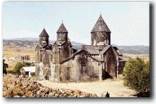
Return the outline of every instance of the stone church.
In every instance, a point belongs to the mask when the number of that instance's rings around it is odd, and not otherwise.
[[[103,19],[101,14],[91,32],[91,45],[83,45],[79,48],[74,47],[71,42],[68,36],[68,32],[64,24],[62,23],[58,29],[57,32],[57,40],[54,42],[50,44],[49,40],[49,36],[45,29],[40,33],[39,38],[39,42],[36,47],[35,49],[36,61],[36,69],[35,73],[38,80],[45,80],[43,79],[50,80],[56,82],[73,81],[77,81],[98,80],[102,80],[108,77],[114,78],[118,77],[118,74],[121,73],[124,66],[124,61],[121,53],[117,47],[111,45],[111,32],[110,30]]]

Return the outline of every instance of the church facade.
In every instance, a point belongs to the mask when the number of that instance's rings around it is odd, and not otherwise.
[[[97,80],[102,80],[108,77],[110,77],[114,78],[118,77],[118,74],[121,73],[124,66],[124,62],[122,58],[122,54],[121,53],[117,47],[111,45],[111,32],[110,30],[103,19],[101,15],[100,16],[97,21],[91,32],[91,45],[83,45],[79,48],[74,47],[69,39],[67,30],[63,23],[62,23],[57,31],[57,39],[54,43],[50,44],[49,40],[49,36],[45,29],[40,33],[39,38],[39,42],[36,47],[35,49],[36,61],[36,77],[40,80],[45,80],[43,79],[50,80],[56,82],[72,81]]]

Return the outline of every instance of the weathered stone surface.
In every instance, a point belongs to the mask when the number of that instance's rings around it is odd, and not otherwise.
[[[39,41],[37,45],[35,50],[36,64],[36,69],[35,73],[38,80],[50,80],[54,82],[69,82],[86,81],[90,81],[96,79],[102,80],[108,77],[109,76],[110,77],[116,78],[118,76],[118,72],[122,72],[125,63],[123,59],[122,55],[118,48],[115,46],[111,45],[111,32],[102,17],[102,15],[101,14],[91,32],[91,45],[82,45],[81,48],[75,47],[70,40],[68,36],[68,32],[65,27],[63,23],[60,26],[57,32],[57,40],[50,44],[49,41],[49,36],[45,29],[43,29],[43,30],[39,36]],[[108,76],[106,75],[104,74],[108,72]]]

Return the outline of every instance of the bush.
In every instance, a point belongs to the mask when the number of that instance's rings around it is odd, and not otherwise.
[[[21,68],[25,66],[29,66],[34,65],[32,63],[24,62],[17,62],[13,70],[9,71],[11,72],[9,73],[20,74],[20,72]]]
[[[134,59],[130,59],[126,64],[124,68],[123,74],[124,78],[124,84],[133,89],[134,89],[139,92],[146,92],[150,90],[150,75],[149,62],[147,62],[145,63],[142,59],[138,58]]]
[[[13,72],[19,74],[20,73],[20,69],[24,66],[24,63],[18,62],[17,62],[13,70]]]

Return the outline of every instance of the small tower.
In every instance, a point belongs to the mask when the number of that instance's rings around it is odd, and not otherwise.
[[[70,56],[71,52],[71,43],[68,38],[68,32],[66,28],[63,23],[62,23],[57,31],[57,39],[53,46],[53,50],[55,54],[54,56],[55,56],[54,60],[55,58],[55,63],[59,63],[64,60],[68,57]]]
[[[39,44],[37,44],[35,51],[36,56],[35,54],[36,61],[35,66],[36,64],[35,74],[36,72],[37,79],[48,79],[49,77],[49,73],[48,73],[50,69],[50,63],[52,55],[51,54],[51,48],[52,48],[50,44],[49,43],[49,36],[45,29],[43,29],[39,36]]]
[[[64,42],[68,41],[68,32],[63,23],[62,23],[57,31],[57,41],[59,41],[60,43],[60,41]]]
[[[46,48],[49,44],[49,36],[45,29],[43,29],[39,36],[39,43],[42,48]]]
[[[64,70],[65,72],[64,68],[61,67],[61,62],[68,58],[71,54],[71,49],[72,51],[70,40],[69,42],[68,36],[68,32],[66,28],[63,23],[62,23],[56,33],[57,33],[57,40],[54,42],[52,50],[53,54],[53,58],[52,62],[54,67],[53,68],[52,70],[54,71],[51,71],[55,73],[51,73],[52,77],[51,75],[51,80],[55,81],[59,81],[64,77],[62,77],[64,74]]]
[[[102,17],[102,15],[100,15],[100,17],[98,19],[91,32],[91,45],[95,45],[93,46],[100,45],[110,45],[111,43],[110,36],[111,32],[107,25],[106,24]]]

